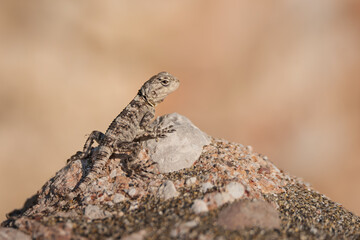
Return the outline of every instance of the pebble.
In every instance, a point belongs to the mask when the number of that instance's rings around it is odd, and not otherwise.
[[[210,144],[211,141],[209,136],[194,125],[188,118],[176,113],[165,115],[155,119],[153,125],[165,127],[171,125],[176,131],[172,133],[168,134],[166,138],[161,138],[157,140],[153,139],[144,142],[144,146],[148,151],[150,158],[157,163],[158,170],[162,173],[168,173],[191,167],[200,156],[204,145]]]
[[[250,153],[254,152],[253,151],[253,147],[249,145],[246,147],[246,150]]]
[[[125,200],[125,196],[123,194],[117,193],[116,193],[113,198],[113,202],[115,203],[119,203]]]
[[[217,206],[219,207],[226,203],[234,200],[234,199],[230,194],[226,192],[221,192],[223,193],[219,193],[215,194],[214,199]]]
[[[135,202],[131,203],[129,210],[131,211],[135,210],[139,208],[139,206],[138,202]]]
[[[141,230],[137,232],[136,232],[122,238],[120,239],[125,240],[143,240],[147,232],[145,231],[147,230]]]
[[[226,187],[227,192],[234,198],[237,199],[241,198],[244,194],[245,193],[245,189],[243,185],[241,183],[235,182],[230,182]]]
[[[208,192],[206,191],[213,188],[214,186],[212,183],[208,182],[201,184],[201,191],[204,193]]]
[[[27,235],[21,231],[16,229],[10,228],[8,228],[0,227],[0,240],[31,240],[31,237],[28,235]]]
[[[78,217],[78,214],[74,209],[66,212],[60,211],[56,212],[55,216],[60,217],[67,218],[71,218]]]
[[[179,193],[176,189],[174,183],[172,181],[168,180],[169,181],[165,181],[159,188],[158,193],[159,197],[165,199],[163,200],[167,200],[171,198],[176,197],[180,194]]]
[[[252,201],[247,199],[237,202],[232,203],[221,210],[219,214],[217,223],[221,226],[226,229],[233,230],[239,230],[244,228],[259,227],[265,229],[280,228],[280,220],[279,215],[277,211],[271,204],[267,202],[262,200],[258,200]]]
[[[185,182],[186,186],[190,186],[196,183],[197,179],[196,177],[192,177],[187,179],[186,180]]]
[[[183,236],[188,233],[191,229],[192,228],[196,227],[198,225],[198,221],[194,220],[190,221],[187,222],[183,223],[182,223],[177,226],[170,231],[170,236],[174,238],[180,238],[178,237]]]
[[[128,192],[128,194],[130,197],[134,197],[137,193],[137,189],[135,188],[130,188]]]
[[[84,210],[84,216],[90,219],[101,219],[105,218],[110,215],[112,214],[108,213],[110,212],[104,211],[98,206],[94,205],[88,205]]]
[[[198,214],[200,213],[207,212],[208,210],[207,204],[202,200],[200,199],[196,199],[193,204],[191,208],[194,212]]]

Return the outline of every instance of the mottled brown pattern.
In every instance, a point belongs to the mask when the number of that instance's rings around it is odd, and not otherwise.
[[[89,173],[83,178],[68,196],[69,199],[72,199],[84,191],[90,182],[101,174],[106,163],[112,154],[118,151],[121,146],[129,142],[129,148],[134,148],[139,145],[130,144],[136,141],[140,141],[142,137],[150,137],[154,138],[167,136],[165,134],[175,131],[171,128],[151,128],[149,125],[152,119],[155,115],[155,106],[164,100],[166,96],[178,88],[179,84],[179,80],[167,72],[161,72],[145,82],[135,97],[125,108],[112,122],[104,134],[98,131],[93,131],[89,136],[85,144],[82,152],[78,152],[69,159],[68,162],[82,159],[91,155],[91,160],[93,166]],[[92,144],[96,141],[100,145],[92,155]],[[134,153],[137,150],[133,149]]]

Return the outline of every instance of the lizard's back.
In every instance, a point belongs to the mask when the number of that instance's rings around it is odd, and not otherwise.
[[[97,150],[91,158],[93,165],[91,170],[81,183],[80,182],[68,196],[68,198],[72,199],[87,187],[87,185],[101,173],[107,161],[115,150],[117,150],[121,145],[125,145],[133,142],[135,138],[139,139],[143,136],[149,137],[162,137],[166,136],[166,133],[170,133],[174,131],[171,127],[162,129],[158,128],[151,128],[150,123],[155,113],[155,106],[164,100],[166,96],[177,89],[179,85],[179,80],[174,77],[170,74],[166,72],[161,72],[145,82],[135,97],[125,108],[112,122],[104,134],[98,131],[93,131],[89,136],[84,146],[84,151],[69,160],[75,159],[79,155],[82,159],[92,153],[91,148],[94,141],[98,142],[99,146]]]

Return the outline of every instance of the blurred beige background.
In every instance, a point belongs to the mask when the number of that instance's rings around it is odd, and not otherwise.
[[[88,133],[95,129],[104,131],[112,120],[132,98],[145,80],[160,71],[169,71],[181,80],[181,87],[159,106],[158,114],[177,112],[188,117],[201,129],[210,135],[253,146],[255,151],[265,154],[279,167],[310,182],[315,188],[360,215],[360,53],[360,1],[338,0],[228,1],[45,1],[1,1],[0,12],[0,220],[5,220],[5,213],[19,207],[65,164],[66,159],[82,147]]]

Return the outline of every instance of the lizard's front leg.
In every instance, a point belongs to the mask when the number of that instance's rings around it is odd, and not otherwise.
[[[166,137],[166,134],[174,132],[175,130],[172,125],[170,125],[166,127],[162,127],[162,123],[156,126],[152,127],[150,125],[151,120],[154,116],[155,115],[151,112],[146,113],[140,123],[140,130],[137,135],[136,134],[135,140],[140,140],[144,138],[146,139],[151,138],[156,138],[154,139]]]
[[[89,156],[91,152],[92,148],[92,143],[93,145],[94,141],[98,143],[98,144],[101,142],[105,135],[102,132],[98,131],[95,130],[94,132],[93,130],[87,139],[84,145],[82,153],[81,151],[79,151],[68,159],[67,162],[67,163],[72,162],[76,160],[85,158]]]

